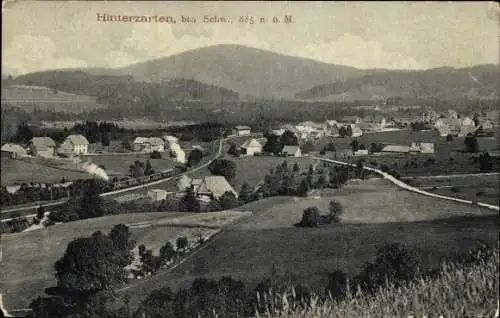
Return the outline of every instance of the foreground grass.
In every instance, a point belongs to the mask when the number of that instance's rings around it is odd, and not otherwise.
[[[293,304],[288,304],[286,300],[288,295],[278,295],[269,301],[270,305],[265,317],[302,317],[306,318],[335,317],[416,317],[433,316],[452,317],[493,317],[498,307],[497,301],[499,294],[499,255],[497,250],[492,256],[470,267],[466,267],[450,263],[443,265],[442,271],[438,277],[425,279],[397,288],[390,284],[381,288],[372,296],[359,291],[354,294],[349,294],[344,300],[338,301],[328,300],[321,302],[315,296],[311,300],[307,309],[294,308]]]

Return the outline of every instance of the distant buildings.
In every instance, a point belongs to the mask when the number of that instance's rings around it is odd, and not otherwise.
[[[410,151],[410,146],[398,145],[388,145],[384,147],[383,146],[382,152],[387,153],[409,153]]]
[[[82,135],[69,135],[64,141],[59,148],[59,153],[65,155],[82,155],[88,154],[89,147],[89,143],[87,139]]]
[[[6,143],[8,144],[4,144],[1,148],[1,151],[2,157],[16,158],[27,157],[28,155],[27,151],[22,147],[20,145],[11,143]]]
[[[249,126],[245,126],[239,125],[241,126],[235,126],[232,130],[232,134],[236,136],[246,136],[250,135],[251,131],[251,129]]]
[[[294,157],[301,157],[302,155],[301,149],[299,146],[295,146],[285,145],[281,152],[281,153],[283,156]]]
[[[409,145],[388,145],[384,147],[383,146],[382,152],[385,153],[421,153],[430,154],[434,153],[434,144],[432,143],[420,142],[413,142]]]
[[[358,125],[352,124],[351,125],[352,135],[350,136],[354,137],[358,137],[362,136],[363,133],[361,129]]]
[[[47,157],[51,157],[55,156],[56,152],[56,144],[54,140],[52,138],[48,137],[35,137],[30,140],[29,146],[30,148],[30,152],[35,156]]]

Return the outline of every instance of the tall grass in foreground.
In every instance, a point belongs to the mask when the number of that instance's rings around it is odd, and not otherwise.
[[[467,266],[450,263],[444,264],[441,272],[436,277],[421,279],[398,288],[389,283],[371,295],[358,291],[354,293],[349,292],[343,300],[337,301],[330,299],[322,302],[319,297],[313,296],[308,302],[307,308],[301,307],[287,301],[296,292],[292,289],[280,294],[263,295],[258,298],[266,307],[266,312],[256,317],[315,317],[412,317],[494,317],[498,306],[499,288],[499,254],[496,250],[492,255],[471,266]]]

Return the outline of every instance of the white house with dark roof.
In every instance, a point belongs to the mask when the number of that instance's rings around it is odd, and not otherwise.
[[[30,141],[29,145],[31,153],[36,156],[47,157],[51,157],[55,156],[56,152],[56,144],[54,140],[52,138],[48,137],[35,137],[30,140]]]
[[[151,137],[144,143],[145,147],[145,151],[148,152],[155,152],[153,151],[164,152],[165,150],[165,142],[162,138],[156,137]]]
[[[243,156],[253,156],[256,154],[262,153],[263,145],[254,138],[250,138],[245,141],[240,147],[242,157]]]
[[[88,154],[89,144],[88,140],[82,135],[78,135],[69,135],[64,141],[59,148],[59,153],[67,155],[75,155]]]
[[[133,147],[134,151],[142,151],[142,150],[145,146],[145,142],[149,139],[146,137],[136,137],[133,142]]]
[[[27,157],[28,155],[27,151],[21,146],[17,144],[9,143],[5,143],[1,148],[2,157],[4,156],[12,158],[16,158]]]
[[[251,127],[242,125],[238,125],[240,126],[235,126],[232,130],[232,134],[236,136],[246,136],[250,135],[251,131]]]
[[[300,157],[302,156],[302,154],[300,146],[295,146],[285,145],[282,150],[281,153],[283,156]]]

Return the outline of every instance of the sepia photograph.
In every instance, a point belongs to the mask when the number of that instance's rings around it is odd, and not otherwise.
[[[0,317],[65,318],[143,318],[298,317],[302,318],[385,317],[499,317],[500,179],[500,6],[498,2],[382,1],[69,1],[2,0],[0,243]]]

